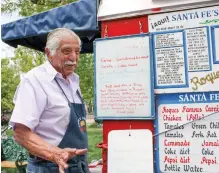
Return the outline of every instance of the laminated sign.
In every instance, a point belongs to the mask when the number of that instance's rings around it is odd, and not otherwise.
[[[181,11],[170,13],[166,13],[149,16],[149,31],[153,33],[153,50],[155,73],[155,94],[163,93],[184,92],[195,92],[218,91],[219,81],[219,9],[218,5],[213,7],[205,8]]]
[[[155,145],[156,157],[156,173],[168,173],[173,172],[184,173],[188,172],[205,173],[219,173],[219,90],[218,92],[198,93],[189,93],[167,94],[160,94],[156,97],[157,109],[156,107],[155,136],[156,141]]]
[[[156,102],[155,133],[155,163],[156,173],[219,173],[219,6],[212,7],[180,11],[158,14],[149,16],[149,29],[152,34],[154,65]]]
[[[95,106],[96,104],[95,114],[98,119],[150,119],[154,118],[154,92],[153,67],[151,53],[150,40],[148,34],[143,34],[137,35],[123,37],[105,38],[96,40],[94,44],[95,70]]]

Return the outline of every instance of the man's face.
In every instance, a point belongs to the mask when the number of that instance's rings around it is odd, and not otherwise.
[[[57,49],[55,54],[49,58],[51,63],[56,70],[62,74],[65,79],[66,77],[74,72],[78,64],[78,62],[80,54],[80,47],[78,39],[70,35],[65,35],[67,36],[62,36],[60,43],[60,45]]]

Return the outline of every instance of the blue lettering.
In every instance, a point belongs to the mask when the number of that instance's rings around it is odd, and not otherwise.
[[[180,14],[179,13],[177,20],[182,20],[182,18]]]
[[[211,11],[207,11],[207,17],[211,17]]]
[[[214,16],[218,16],[219,14],[219,10],[214,10]]]
[[[199,16],[197,12],[195,12],[194,17],[194,19],[199,18]]]
[[[203,18],[215,16],[219,16],[219,10],[217,9],[218,10],[204,11],[200,12],[202,13],[194,12],[187,13],[174,15],[172,17],[172,21],[176,21],[187,20],[201,18],[199,17]]]
[[[172,17],[172,21],[176,21],[176,16],[174,14]]]
[[[204,18],[206,14],[206,11],[202,11],[201,14],[202,18]]]
[[[197,12],[193,12],[195,13],[187,13],[175,15],[172,16],[172,21],[186,20],[199,18],[199,16]]]
[[[188,18],[187,14],[183,14],[183,21],[184,19],[188,20]]]
[[[188,13],[190,17],[190,19],[193,19],[193,14],[195,13]]]

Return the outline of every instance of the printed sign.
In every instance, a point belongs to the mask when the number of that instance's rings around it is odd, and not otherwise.
[[[187,49],[186,49],[188,61],[188,71],[192,72],[199,71],[211,70],[211,64],[210,60],[211,56],[210,57],[209,35],[208,28],[204,27],[201,28],[197,28],[187,29],[185,30],[186,38],[186,45]]]
[[[144,34],[140,35],[121,37],[103,39],[99,39],[94,43],[95,55],[95,80],[96,84],[95,89],[96,93],[95,97],[96,103],[96,117],[100,119],[129,119],[150,118],[154,117],[154,113],[153,98],[154,98],[153,73],[152,63],[150,51],[149,36]]]
[[[188,84],[186,69],[187,69],[185,56],[184,57],[185,51],[183,45],[183,33],[181,32],[176,32],[172,33],[162,33],[154,35],[155,59],[156,73],[156,80],[155,87],[158,88],[161,86],[164,88],[167,87],[178,87],[187,86]]]
[[[114,130],[109,133],[108,138],[108,173],[154,173],[153,145],[152,136],[152,132],[149,130]]]
[[[153,35],[153,48],[155,71],[155,94],[164,93],[193,92],[218,91],[219,81],[219,54],[218,49],[219,27],[219,6],[189,10],[151,15],[149,17],[149,30]]]
[[[219,39],[218,41],[219,35],[219,25],[215,26],[213,26],[212,29],[212,35],[213,49],[213,59],[215,64],[219,64]]]
[[[156,112],[155,135],[156,142],[155,146],[156,156],[156,173],[164,173],[177,172],[181,173],[192,172],[197,172],[218,173],[219,169],[219,92],[197,93],[161,94],[156,97],[157,108]]]
[[[160,32],[173,30],[177,30],[191,28],[207,26],[211,26],[219,24],[219,6],[213,6],[215,7],[211,7],[196,9],[179,11],[170,13],[154,14],[156,15],[149,15],[149,31],[152,32]]]

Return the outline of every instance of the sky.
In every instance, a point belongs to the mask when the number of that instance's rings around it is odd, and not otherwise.
[[[0,58],[10,57],[14,55],[14,48],[8,45],[1,41],[1,56]],[[1,14],[1,25],[7,23],[14,21],[15,21],[21,18],[18,14],[18,12],[15,12],[11,14]]]

